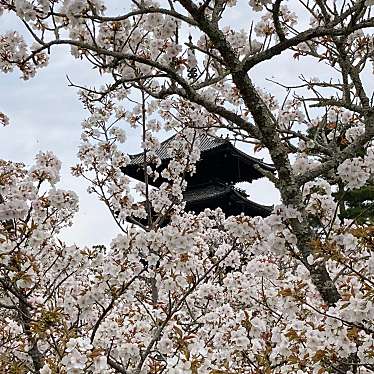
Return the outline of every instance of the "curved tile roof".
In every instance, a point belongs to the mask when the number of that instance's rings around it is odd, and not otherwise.
[[[205,202],[223,199],[234,198],[238,202],[238,206],[243,206],[244,213],[248,213],[248,211],[260,213],[263,217],[271,213],[273,206],[267,206],[256,203],[248,199],[246,193],[231,185],[225,185],[221,183],[213,183],[202,186],[196,188],[188,189],[183,193],[184,200],[187,204],[186,209],[193,208],[191,205],[203,206]]]
[[[201,134],[200,137],[200,148],[202,153],[210,151],[217,148],[224,147],[228,147],[235,155],[240,157],[254,164],[257,164],[266,170],[270,171],[274,171],[275,169],[273,166],[264,162],[260,159],[250,156],[236,148],[228,139],[220,138],[205,134]],[[161,160],[168,160],[171,158],[168,150],[170,146],[171,141],[175,139],[176,134],[161,143],[159,148],[155,152]],[[131,160],[131,165],[139,165],[143,164],[144,158],[143,160],[144,155],[143,152],[141,153],[130,156]]]

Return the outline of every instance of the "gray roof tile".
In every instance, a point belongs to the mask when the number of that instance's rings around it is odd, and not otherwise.
[[[246,159],[261,166],[266,170],[273,171],[274,167],[271,165],[264,162],[260,159],[250,156],[236,148],[232,144],[228,139],[211,136],[212,135],[202,134],[200,137],[200,148],[202,153],[225,145],[231,147],[237,154]],[[171,141],[175,139],[175,135],[161,143],[159,148],[155,152],[161,160],[166,160],[170,159],[169,151]],[[130,156],[132,165],[138,165],[142,164],[144,160],[144,156],[143,152],[138,154]]]

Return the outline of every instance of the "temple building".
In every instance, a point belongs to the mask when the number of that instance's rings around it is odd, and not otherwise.
[[[186,202],[186,211],[200,212],[207,208],[214,209],[220,207],[227,216],[243,214],[251,217],[258,216],[265,217],[270,214],[272,207],[259,204],[249,200],[247,194],[234,185],[240,182],[251,182],[264,176],[255,168],[256,164],[263,170],[274,172],[274,167],[237,149],[228,139],[219,138],[206,135],[201,135],[200,141],[201,158],[196,165],[196,173],[187,177],[187,188],[183,195]],[[131,156],[131,163],[123,170],[126,175],[144,182],[143,153]],[[168,150],[172,137],[161,143],[155,154],[161,159],[160,171],[166,167],[170,159]],[[153,186],[159,187],[164,180],[160,177],[155,181],[149,181]]]

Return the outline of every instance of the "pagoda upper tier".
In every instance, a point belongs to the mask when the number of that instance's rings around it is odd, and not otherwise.
[[[240,182],[251,182],[264,176],[254,167],[257,165],[264,170],[274,172],[274,167],[237,149],[228,139],[219,138],[203,134],[200,137],[200,144],[201,156],[196,166],[196,173],[186,178],[189,187],[207,184],[217,180],[231,185]],[[136,179],[144,182],[144,154],[141,153],[131,156],[131,163],[122,171],[127,175]],[[161,160],[161,165],[158,170],[163,170],[167,165],[171,158],[168,151],[170,147],[170,143],[174,138],[174,136],[161,143],[159,148],[155,152]],[[160,177],[156,181],[150,180],[150,184],[158,187],[165,181]]]

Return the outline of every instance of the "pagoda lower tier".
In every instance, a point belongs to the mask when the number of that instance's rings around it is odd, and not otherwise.
[[[246,216],[253,217],[259,216],[264,218],[270,215],[273,207],[259,204],[248,199],[245,192],[231,185],[226,185],[217,181],[215,182],[188,189],[183,194],[184,201],[186,202],[185,211],[198,214],[206,209],[214,210],[220,207],[227,217],[232,216],[237,216],[243,214]],[[161,227],[167,225],[170,221],[170,217],[165,216],[160,223]],[[148,226],[147,219],[138,219],[135,220],[139,222],[143,225]],[[152,210],[153,219],[157,219],[158,215]],[[127,221],[133,222],[132,218]]]
[[[209,184],[203,185],[188,189],[184,194],[184,199],[186,202],[186,206],[185,210],[188,212],[193,212],[197,214],[208,208],[213,210],[219,208],[228,216],[234,216],[242,214],[252,217],[257,216],[266,217],[272,212],[272,206],[267,206],[256,203],[248,199],[246,194],[232,185],[226,185],[222,183],[216,182]]]

